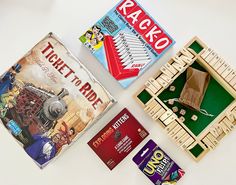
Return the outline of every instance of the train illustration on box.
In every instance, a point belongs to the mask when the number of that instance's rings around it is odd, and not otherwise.
[[[48,131],[55,126],[57,120],[63,117],[68,110],[66,102],[63,98],[69,94],[68,90],[64,89],[64,88],[56,95],[54,92],[45,90],[45,89],[36,87],[32,84],[27,83],[16,98],[16,103],[15,110],[18,116],[18,118],[20,126],[29,126],[29,130],[31,134],[42,134]]]

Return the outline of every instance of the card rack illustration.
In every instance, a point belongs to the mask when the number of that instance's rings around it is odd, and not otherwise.
[[[109,71],[112,75],[114,77],[118,80],[120,80],[137,76],[142,68],[148,64],[151,60],[144,45],[140,40],[139,38],[133,35],[124,33],[119,33],[116,37],[106,36],[105,37],[104,46],[105,48]]]
[[[175,42],[157,22],[134,0],[123,0],[113,8],[103,17],[84,33],[79,39],[119,83],[125,88],[127,87],[145,71],[150,66],[160,58]]]
[[[56,157],[83,134],[86,130],[110,108],[115,102],[112,96],[106,90],[69,51],[53,33],[50,33],[35,46],[9,70],[0,77],[0,116],[1,122],[17,141],[31,158],[42,168],[47,165],[50,161]]]
[[[223,137],[227,135],[232,131],[236,124],[236,72],[229,64],[212,49],[208,47],[198,38],[194,37],[185,47],[178,52],[176,56],[172,57],[168,63],[161,67],[155,76],[147,81],[142,89],[135,95],[135,99],[154,120],[159,122],[165,129],[168,134],[176,143],[179,146],[193,157],[197,161],[201,160],[209,151],[214,150]]]

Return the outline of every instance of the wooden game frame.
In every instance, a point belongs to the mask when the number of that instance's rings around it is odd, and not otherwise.
[[[199,161],[210,151],[215,149],[221,139],[232,131],[236,124],[236,71],[232,68],[213,50],[201,41],[198,37],[194,37],[190,42],[173,57],[171,59],[167,64],[163,65],[154,77],[150,78],[140,90],[135,94],[135,98],[137,101],[151,117],[162,125],[169,136],[184,150],[192,156],[195,161]],[[158,97],[163,91],[171,85],[173,81],[189,67],[195,61],[196,61],[209,72],[214,79],[227,91],[230,93],[235,100],[219,115],[196,137],[189,128],[178,118],[176,114],[163,103]],[[145,90],[151,95],[151,99],[145,104],[137,97]],[[202,151],[197,157],[191,151],[196,147],[201,147]],[[194,50],[190,47],[195,44],[197,44],[202,48],[198,51]]]

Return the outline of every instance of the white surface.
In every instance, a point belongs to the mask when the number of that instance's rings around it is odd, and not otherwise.
[[[0,129],[0,144],[1,148],[0,163],[0,185],[48,185],[52,184],[63,185],[69,184],[104,185],[147,185],[152,184],[139,170],[132,161],[132,158],[137,152],[148,140],[148,138],[141,144],[119,165],[111,172],[87,145],[88,141],[126,105],[137,118],[150,132],[149,138],[153,139],[181,166],[185,169],[186,175],[177,185],[212,185],[235,184],[236,148],[236,132],[233,132],[221,142],[220,146],[214,151],[209,153],[199,164],[195,163],[185,152],[178,148],[164,132],[160,126],[149,118],[134,100],[132,96],[157,69],[164,63],[195,35],[197,35],[226,59],[235,67],[235,52],[236,14],[235,10],[236,1],[232,0],[180,0],[176,1],[170,0],[138,0],[141,4],[173,37],[177,42],[173,48],[139,79],[124,91],[120,86],[84,47],[81,47],[78,37],[92,25],[119,1],[99,0],[0,0],[0,54],[1,58],[0,69],[1,74],[14,63],[49,32],[52,31],[58,35],[72,51],[94,74],[105,86],[119,102],[115,107],[111,110],[93,127],[58,159],[43,170],[39,169],[18,145],[1,124]]]

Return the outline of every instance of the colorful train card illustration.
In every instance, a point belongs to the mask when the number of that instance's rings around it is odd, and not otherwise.
[[[54,34],[50,33],[41,41],[0,78],[0,117],[3,124],[23,148],[28,155],[42,168],[66,148],[82,134],[86,130],[105,112],[110,108],[115,101],[109,93],[104,88],[70,52],[65,47],[57,38]]]
[[[183,177],[185,173],[183,169],[178,166],[164,151],[159,147],[157,145],[153,140],[149,140],[147,144],[141,149],[133,159],[133,160],[138,166],[141,171],[156,185],[174,185]]]
[[[124,88],[128,87],[131,83],[164,54],[175,42],[155,20],[147,13],[143,9],[135,0],[124,0],[116,6],[81,36],[80,40],[92,53],[99,61]]]

